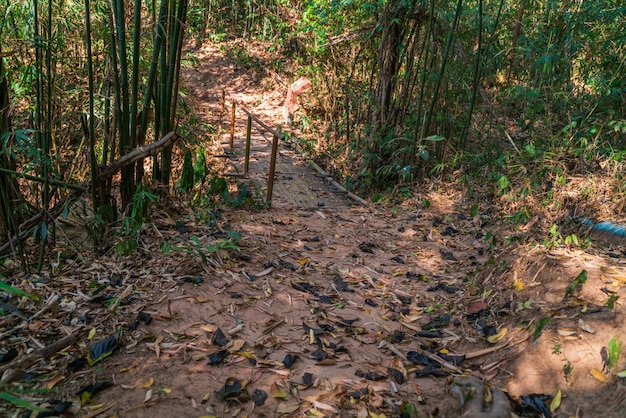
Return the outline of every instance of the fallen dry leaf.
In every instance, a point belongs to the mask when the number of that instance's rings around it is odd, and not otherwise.
[[[489,308],[487,304],[485,302],[481,301],[475,301],[477,302],[470,303],[466,308],[468,313],[470,314],[474,314],[480,312],[481,310],[485,310]]]
[[[146,389],[151,387],[154,383],[154,378],[150,377],[147,381],[143,383],[138,385],[137,388],[141,388]]]
[[[158,337],[157,338],[154,343],[154,348],[157,359],[161,358],[160,357],[161,349],[161,345],[160,345],[164,338],[162,335]]]
[[[286,403],[288,402],[280,402],[276,408],[276,412],[280,414],[291,414],[295,412],[300,408],[300,404],[296,402]]]
[[[229,348],[231,352],[238,352],[243,348],[246,343],[247,342],[243,339],[237,339],[233,341],[232,341],[231,345]]]
[[[609,383],[610,379],[603,373],[599,370],[595,368],[591,368],[589,371],[592,376],[597,380],[604,383]]]
[[[492,344],[495,344],[501,340],[505,337],[509,329],[505,328],[502,328],[498,333],[491,336],[487,338],[487,341]]]

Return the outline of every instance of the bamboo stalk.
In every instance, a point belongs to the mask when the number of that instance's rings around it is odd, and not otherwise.
[[[4,168],[0,168],[0,173],[25,179],[41,183],[45,183],[46,179],[40,177],[27,174]],[[86,192],[88,188],[78,185],[70,184],[60,180],[54,179],[47,179],[48,183],[55,186],[59,186],[65,188],[82,192]]]
[[[116,150],[119,150],[121,156],[121,152],[119,145],[116,141],[116,137],[119,132],[119,126],[121,118],[121,84],[118,65],[117,52],[113,12],[110,8],[108,11],[109,17],[109,34],[110,48],[109,55],[111,62],[111,70],[113,74],[113,81],[114,95],[112,125],[110,139],[110,162],[114,161],[116,157]],[[104,161],[105,165],[108,161]]]
[[[125,12],[123,0],[113,0],[113,11],[115,17],[119,59],[120,83],[120,96],[121,108],[119,138],[119,147],[120,155],[124,155],[129,149],[132,146],[130,142],[130,108],[128,70],[128,60],[126,50],[127,45],[125,23]],[[127,207],[132,201],[132,196],[134,192],[134,174],[132,170],[127,167],[122,171],[120,190],[122,201],[122,206]]]
[[[478,35],[476,53],[476,58],[474,66],[473,83],[470,104],[465,122],[462,130],[460,142],[462,151],[466,147],[469,128],[471,123],[473,111],[475,106],[478,89],[480,83],[481,71],[481,60],[482,38],[483,12],[483,0],[478,0]]]
[[[94,212],[96,213],[104,196],[98,196],[97,178],[98,168],[95,152],[94,119],[94,84],[91,33],[90,4],[90,0],[84,0],[86,32],[85,38],[87,54],[88,82],[89,106],[89,120],[88,131],[89,153],[91,177],[92,184],[91,191],[92,203]]]
[[[171,21],[172,10],[169,7],[169,0],[162,0],[162,7],[164,7],[167,13],[163,19],[163,23],[158,25],[158,29],[165,40],[161,44],[161,51],[159,57],[159,73],[158,102],[158,111],[159,121],[158,130],[155,129],[155,134],[157,137],[163,133],[169,131],[167,110],[168,111],[166,90],[167,84],[167,43],[169,36],[166,29]],[[159,159],[154,157],[154,166],[153,177],[157,180],[162,180],[162,172]]]
[[[134,147],[140,145],[137,135],[138,93],[139,95],[139,66],[141,39],[141,0],[135,0],[134,3],[133,40],[132,67],[131,81],[130,118],[130,130],[131,146]]]
[[[157,75],[159,61],[159,57],[161,53],[161,47],[164,41],[165,34],[163,30],[163,27],[167,13],[167,2],[163,1],[160,6],[157,26],[154,37],[153,43],[153,47],[147,83],[145,88],[140,123],[138,128],[140,132],[140,138],[138,138],[139,146],[143,146],[147,130],[150,110],[150,104],[152,99],[155,94],[155,86]],[[138,161],[138,166],[143,167],[143,158]],[[158,130],[155,128],[155,135],[158,135]]]
[[[445,70],[452,44],[454,38],[454,34],[462,11],[462,0],[458,0],[456,9],[454,19],[449,32],[445,51],[442,60],[442,64],[437,78],[434,92],[431,100],[429,109],[426,115],[426,120],[422,128],[421,137],[423,137],[428,134],[436,102],[437,102],[439,92],[445,72]]]
[[[44,102],[45,96],[44,94],[42,77],[45,73],[43,63],[43,52],[44,40],[39,31],[39,22],[38,1],[34,0],[34,30],[36,57],[36,100],[35,125],[37,142],[41,148],[44,162],[40,168],[40,173],[45,180],[43,184],[41,199],[42,204],[41,209],[42,217],[40,226],[46,230],[46,234],[38,234],[42,238],[39,254],[37,271],[41,270],[43,263],[44,252],[47,239],[47,228],[45,224],[48,217],[44,215],[48,212],[49,196],[48,170],[49,152],[47,137],[49,133],[49,128],[46,123],[47,121]]]
[[[187,0],[178,0],[178,3],[173,3],[168,27],[169,37],[169,53],[166,70],[167,74],[165,90],[165,100],[162,105],[166,106],[165,111],[167,122],[167,131],[171,130],[174,125],[178,95],[178,85],[177,76],[180,70],[180,63],[182,52],[182,40],[183,26],[185,19]],[[165,148],[161,155],[161,183],[168,185],[171,173],[171,148]],[[176,13],[174,13],[174,7],[176,7]]]

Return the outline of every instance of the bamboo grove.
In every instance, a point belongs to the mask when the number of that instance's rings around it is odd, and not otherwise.
[[[303,1],[275,0],[267,2],[208,0],[191,8],[189,23],[215,42],[230,36],[267,40],[286,57],[297,60],[296,70],[275,65],[294,78],[302,74],[313,80],[314,96],[306,105],[308,112],[297,121],[304,132],[317,124],[322,125],[323,135],[313,135],[310,152],[343,179],[346,186],[362,192],[396,189],[400,184],[409,187],[415,179],[440,174],[460,164],[487,164],[510,150],[521,156],[526,148],[521,138],[532,137],[532,147],[597,148],[610,153],[624,145],[626,94],[625,78],[620,76],[626,64],[626,5],[616,0],[585,2],[518,0],[385,0],[319,0]],[[511,119],[515,129],[506,126],[503,119]]]
[[[303,144],[351,190],[365,193],[409,187],[416,179],[458,170],[461,166],[476,172],[502,162],[510,154],[522,159],[539,150],[561,149],[578,154],[623,152],[626,129],[626,8],[620,0],[585,2],[518,0],[274,0],[259,2],[248,0],[141,0],[25,1],[15,3],[5,0],[0,6],[0,122],[2,149],[0,156],[0,254],[21,254],[19,237],[33,236],[44,244],[54,237],[53,219],[66,211],[70,202],[88,191],[94,231],[133,209],[133,200],[145,179],[143,159],[150,155],[151,179],[167,186],[172,180],[172,144],[176,140],[180,72],[185,40],[201,42],[226,42],[239,59],[251,58],[240,40],[262,41],[273,54],[266,64],[288,81],[304,75],[313,81],[313,90],[295,122],[304,136],[312,138]],[[119,203],[113,196],[115,174],[119,173]]]
[[[521,156],[527,144],[542,148],[558,146],[568,148],[584,146],[574,140],[585,138],[606,151],[624,147],[623,121],[626,116],[626,84],[620,74],[626,63],[626,7],[618,1],[581,2],[520,0],[390,1],[383,2],[353,1],[340,2],[317,0],[303,8],[302,36],[309,36],[303,61],[318,92],[319,104],[332,129],[327,141],[319,145],[328,165],[336,165],[348,184],[358,190],[410,188],[414,179],[455,170],[462,164],[476,170],[499,159],[510,150]],[[346,158],[344,167],[333,162],[338,155]]]
[[[92,224],[94,228],[115,220],[117,213],[129,211],[136,188],[142,183],[144,156],[153,155],[153,179],[167,185],[171,176],[171,148],[176,136],[175,132],[179,74],[188,4],[186,0],[143,3],[138,0],[131,4],[120,0],[109,2],[44,2],[32,1],[3,6],[4,19],[0,31],[2,38],[0,96],[2,100],[2,151],[0,163],[2,185],[0,231],[3,237],[1,251],[17,253],[22,238],[33,235],[43,244],[54,238],[53,219],[68,209],[72,201],[89,189],[92,203]],[[120,171],[120,208],[112,196],[112,178]],[[46,245],[41,245],[40,265]],[[82,173],[91,173],[82,179]]]

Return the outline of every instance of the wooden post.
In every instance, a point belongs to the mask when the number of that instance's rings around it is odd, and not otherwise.
[[[220,129],[222,128],[223,116],[224,118],[225,112],[225,91],[226,90],[222,89],[221,100],[220,112],[219,119],[219,125]]]
[[[234,146],[234,135],[235,115],[235,103],[233,100],[232,105],[231,119],[230,132],[230,148],[232,149]]]
[[[275,169],[277,154],[278,142],[279,138],[275,133],[273,136],[271,156],[268,179],[266,203],[268,207],[271,206],[272,195],[273,193],[273,188]]]
[[[249,169],[250,148],[251,142],[251,131],[252,119],[250,115],[249,114],[247,119],[246,138],[245,153],[244,170],[244,174],[247,174]]]

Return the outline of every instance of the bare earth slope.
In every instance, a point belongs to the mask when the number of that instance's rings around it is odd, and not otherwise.
[[[433,183],[416,197],[401,204],[359,206],[332,191],[326,184],[318,183],[306,190],[279,188],[272,210],[245,211],[229,208],[203,215],[179,202],[172,202],[143,229],[137,256],[123,258],[110,254],[94,259],[62,260],[47,275],[53,280],[25,281],[25,289],[58,301],[39,314],[35,308],[19,307],[20,315],[3,317],[0,334],[21,350],[49,344],[74,331],[81,337],[61,354],[27,366],[42,379],[42,386],[56,390],[54,398],[79,403],[76,393],[87,384],[109,381],[113,385],[87,398],[77,416],[159,417],[302,416],[418,416],[460,417],[463,413],[454,376],[473,375],[519,400],[522,395],[545,394],[544,409],[560,389],[563,397],[554,416],[623,417],[626,410],[626,392],[616,373],[626,367],[621,356],[612,372],[603,367],[602,350],[614,335],[626,341],[621,303],[610,311],[604,289],[621,295],[626,278],[623,253],[618,246],[610,250],[527,247],[503,243],[520,231],[493,222],[497,207],[486,206],[473,218],[461,192],[448,185]],[[241,72],[211,44],[196,52],[201,64],[184,75],[190,102],[207,123],[216,124],[221,86],[269,124],[277,126],[283,89],[274,79]],[[119,334],[114,352],[97,364],[68,371],[67,366],[87,352],[94,342]],[[292,175],[287,163],[304,164],[283,147],[279,182]],[[230,229],[241,235],[238,249],[218,249]],[[257,131],[255,141],[259,166],[264,164],[267,140]],[[588,279],[565,299],[566,289],[584,269]],[[263,193],[265,171],[255,168],[249,177]],[[469,413],[471,417],[503,417],[500,403],[495,412]],[[306,169],[299,184],[305,184],[316,175]],[[299,191],[307,196],[304,203],[288,198]],[[224,142],[216,144],[215,154],[224,153]],[[422,208],[422,198],[428,199],[430,207]]]

